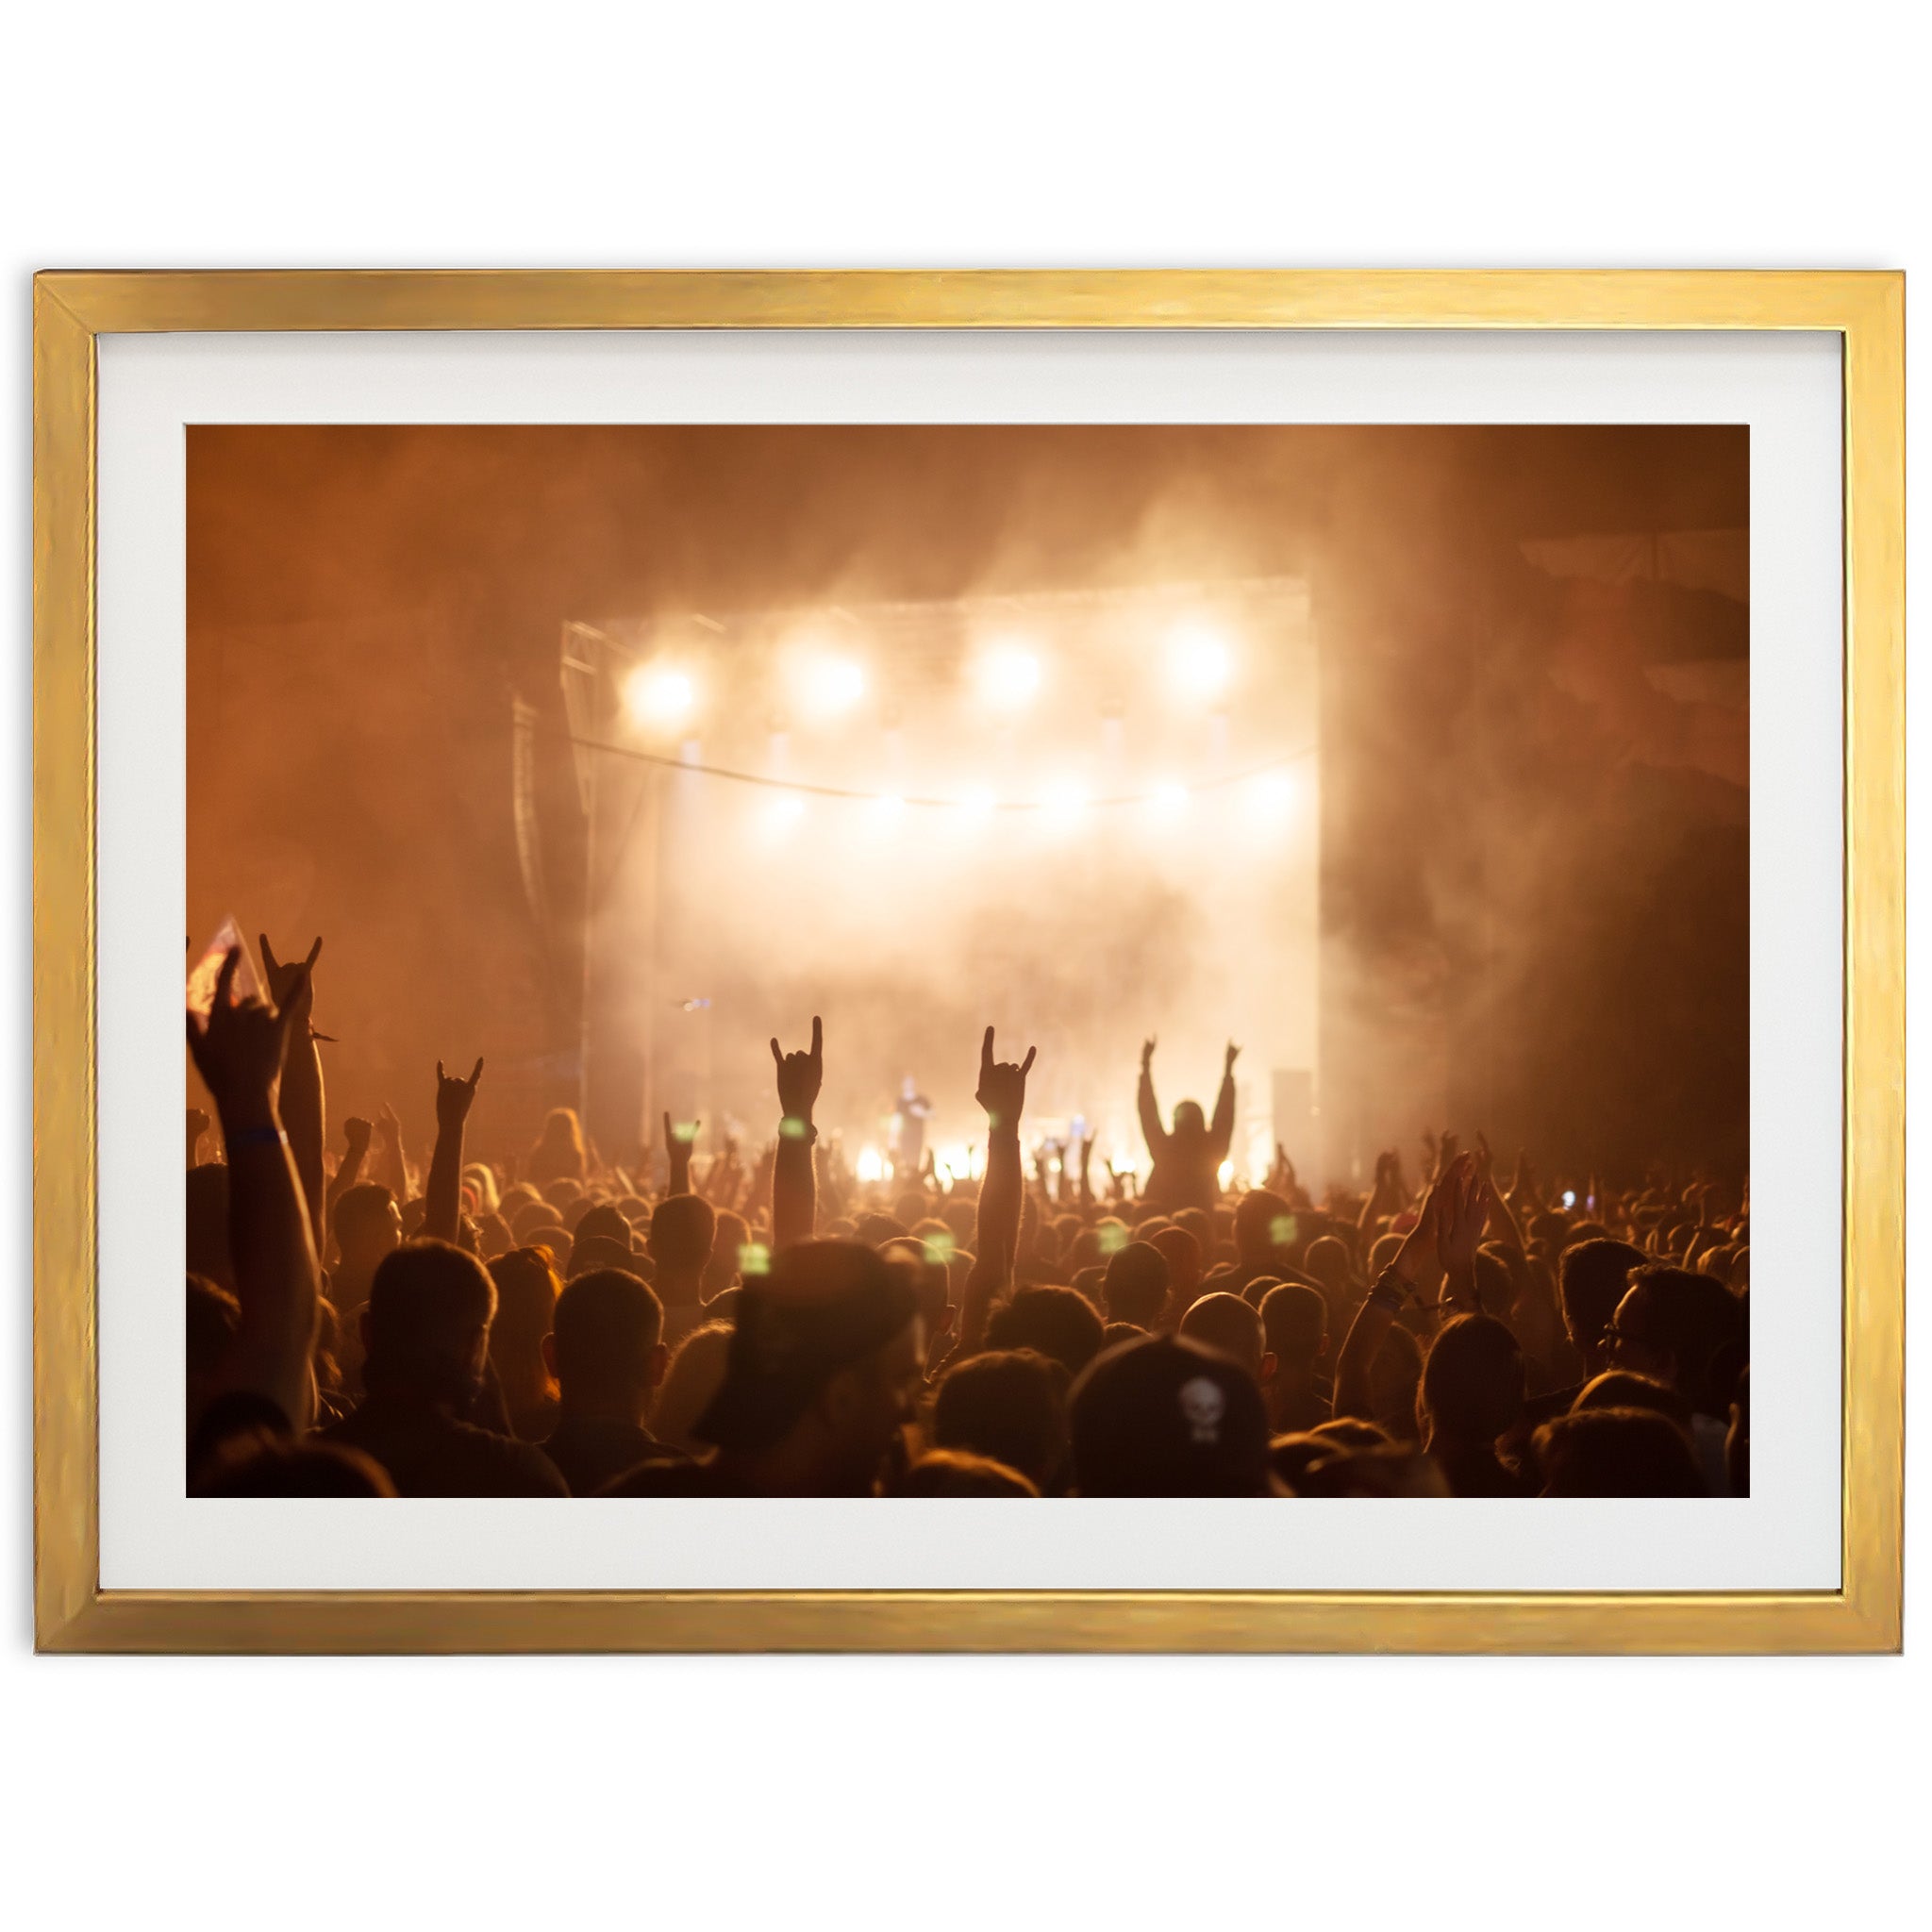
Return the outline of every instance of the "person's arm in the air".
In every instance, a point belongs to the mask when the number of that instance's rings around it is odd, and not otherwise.
[[[288,1029],[276,1108],[300,1180],[318,1251],[324,1241],[325,1184],[323,1157],[325,1141],[325,1100],[321,1063],[310,1023],[313,995],[313,970],[324,942],[318,936],[303,962],[278,962],[265,932],[258,939],[270,1002],[287,1016]]]
[[[1236,1095],[1233,1068],[1241,1048],[1231,1041],[1226,1044],[1223,1074],[1208,1135],[1208,1143],[1216,1166],[1227,1158],[1231,1148],[1235,1122]]]
[[[208,1020],[187,1014],[187,1040],[198,1070],[215,1102],[229,1166],[228,1237],[240,1320],[223,1361],[222,1389],[260,1394],[275,1402],[298,1435],[312,1422],[314,1396],[311,1357],[318,1317],[320,1276],[309,1215],[275,1103],[291,1015],[258,999],[231,1005],[233,980],[242,954],[237,947],[225,959]]]
[[[674,1124],[666,1109],[661,1115],[668,1169],[667,1196],[691,1193],[691,1168],[694,1142],[701,1122],[692,1122],[688,1130],[680,1124]]]
[[[1143,1042],[1137,1093],[1139,1119],[1150,1157],[1158,1161],[1165,1152],[1168,1135],[1161,1122],[1151,1074],[1151,1060],[1158,1041],[1150,1038]]]
[[[817,1132],[811,1117],[823,1080],[823,1037],[821,1018],[813,1016],[811,1049],[785,1055],[774,1036],[770,1042],[774,1063],[781,1116],[773,1179],[773,1246],[774,1251],[812,1238],[815,1230],[816,1183],[812,1150]]]
[[[457,1243],[461,1230],[461,1177],[465,1124],[485,1061],[480,1057],[468,1079],[446,1076],[441,1060],[437,1064],[437,1137],[425,1187],[425,1213],[421,1232],[424,1237]]]
[[[1387,1271],[1390,1279],[1378,1277],[1352,1323],[1336,1365],[1333,1416],[1374,1420],[1370,1370],[1383,1341],[1407,1301],[1421,1298],[1423,1288],[1437,1269],[1439,1245],[1461,1239],[1467,1224],[1480,1230],[1484,1210],[1480,1183],[1472,1157],[1464,1156],[1445,1170],[1431,1191],[1415,1227],[1407,1235]]]
[[[1025,1192],[1019,1133],[1027,1079],[1037,1051],[1030,1047],[1023,1063],[997,1063],[993,1058],[994,1028],[986,1027],[975,1097],[987,1113],[989,1134],[986,1168],[977,1204],[973,1263],[962,1290],[959,1332],[953,1357],[970,1356],[981,1348],[991,1307],[1012,1285]]]

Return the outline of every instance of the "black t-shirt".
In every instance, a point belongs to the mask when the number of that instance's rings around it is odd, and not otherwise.
[[[613,1418],[565,1417],[543,1443],[543,1451],[561,1473],[573,1496],[589,1496],[615,1478],[645,1461],[683,1462],[690,1459],[676,1449],[659,1442],[641,1426]]]
[[[323,1439],[361,1449],[383,1466],[402,1497],[560,1496],[569,1494],[563,1476],[541,1449],[458,1421],[435,1407],[373,1395],[345,1420],[323,1431]]]

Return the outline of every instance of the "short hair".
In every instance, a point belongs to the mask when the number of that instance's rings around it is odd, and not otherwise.
[[[1022,1473],[1041,1491],[1058,1485],[1066,1450],[1065,1392],[1069,1378],[1063,1366],[1034,1349],[991,1350],[953,1364],[940,1381],[932,1417],[933,1440],[938,1446],[987,1456]]]
[[[344,1250],[373,1234],[384,1224],[395,1204],[393,1195],[389,1186],[376,1182],[358,1182],[345,1190],[337,1197],[333,1212],[333,1227],[338,1245]]]
[[[567,1265],[563,1271],[567,1280],[598,1269],[618,1268],[642,1275],[643,1257],[636,1255],[627,1242],[622,1242],[603,1235],[595,1235],[586,1238],[580,1235],[573,1241]]]
[[[1037,1497],[1041,1491],[1025,1475],[994,1458],[950,1449],[936,1449],[918,1457],[891,1486],[889,1493],[903,1497]]]
[[[1594,1408],[1559,1417],[1539,1427],[1533,1440],[1534,1455],[1543,1474],[1543,1495],[1579,1497],[1700,1497],[1708,1494],[1689,1435],[1668,1417],[1649,1408]]]
[[[648,1254],[662,1269],[701,1269],[708,1261],[715,1239],[716,1216],[710,1203],[695,1193],[668,1196],[652,1212],[647,1241]]]
[[[1602,1409],[1648,1409],[1666,1416],[1680,1426],[1688,1428],[1691,1418],[1690,1406],[1680,1393],[1663,1381],[1630,1371],[1613,1370],[1596,1375],[1578,1391],[1568,1411],[1572,1414]]]
[[[1294,1244],[1298,1224],[1291,1206],[1283,1196],[1265,1189],[1253,1189],[1243,1195],[1233,1210],[1232,1237],[1239,1256],[1245,1263]]]
[[[1258,1384],[1265,1349],[1263,1323],[1258,1312],[1238,1294],[1215,1291],[1197,1299],[1186,1312],[1178,1327],[1180,1336],[1224,1353],[1239,1363]]]
[[[534,1232],[541,1228],[561,1227],[556,1208],[541,1196],[516,1208],[508,1216],[508,1224],[515,1239],[520,1242],[528,1242]]]
[[[496,1290],[482,1262],[452,1244],[435,1240],[418,1240],[401,1244],[379,1262],[372,1280],[368,1308],[368,1352],[364,1381],[369,1385],[406,1381],[453,1392],[467,1392],[462,1382],[476,1342],[486,1337],[496,1307]]]
[[[1082,1496],[1212,1496],[1273,1493],[1266,1408],[1253,1377],[1224,1355],[1184,1337],[1148,1336],[1108,1350],[1075,1381],[1068,1401],[1074,1487]]]
[[[943,1325],[950,1300],[950,1274],[944,1262],[932,1257],[924,1241],[913,1234],[892,1239],[882,1245],[878,1251],[889,1263],[908,1269],[919,1302],[919,1311],[928,1338],[937,1335]]]
[[[1325,1287],[1335,1291],[1350,1286],[1353,1270],[1349,1250],[1344,1242],[1333,1235],[1323,1235],[1308,1243],[1304,1259],[1305,1272]]]
[[[576,1276],[563,1289],[556,1303],[552,1344],[558,1378],[566,1399],[574,1392],[634,1388],[647,1380],[651,1357],[662,1338],[665,1310],[652,1287],[626,1271],[600,1268]]]
[[[1198,1282],[1203,1265],[1203,1252],[1199,1239],[1189,1229],[1173,1223],[1158,1229],[1149,1239],[1167,1261],[1170,1282]]]
[[[1630,1270],[1643,1265],[1648,1259],[1642,1250],[1626,1242],[1610,1240],[1588,1240],[1563,1249],[1559,1266],[1559,1291],[1565,1324],[1573,1341],[1581,1349],[1599,1346],[1623,1295]]]
[[[1077,1376],[1101,1351],[1104,1344],[1104,1322],[1089,1297],[1072,1288],[1050,1284],[1020,1287],[1004,1306],[995,1310],[987,1326],[985,1338],[988,1347],[999,1349],[1032,1348],[1060,1363],[1071,1376]]]
[[[1136,1239],[1119,1249],[1107,1259],[1102,1291],[1104,1310],[1110,1319],[1151,1329],[1157,1323],[1167,1297],[1171,1279],[1166,1257],[1151,1241]]]
[[[1328,1312],[1326,1300],[1320,1291],[1302,1283],[1282,1283],[1269,1290],[1258,1304],[1265,1345],[1281,1362],[1304,1369],[1314,1362],[1327,1333]]]
[[[626,1248],[630,1247],[632,1231],[630,1224],[617,1205],[600,1203],[588,1207],[574,1224],[573,1232],[575,1240],[579,1241],[601,1237],[608,1239]]]
[[[1526,1391],[1523,1353],[1513,1334],[1503,1323],[1486,1315],[1463,1314],[1450,1321],[1439,1333],[1424,1362],[1420,1401],[1432,1425],[1446,1436],[1464,1442],[1492,1442],[1519,1420]]]
[[[1713,1275],[1656,1264],[1633,1270],[1613,1316],[1619,1331],[1674,1360],[1677,1389],[1694,1405],[1719,1416],[1727,1411],[1739,1362],[1733,1363],[1722,1388],[1711,1387],[1713,1363],[1741,1339],[1745,1325],[1744,1306]]]

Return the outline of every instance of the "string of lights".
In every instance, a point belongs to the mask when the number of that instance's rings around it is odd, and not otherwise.
[[[1058,809],[1063,801],[1052,796],[1022,799],[920,796],[841,788],[694,762],[678,756],[574,735],[569,741],[577,749],[618,757],[644,764],[775,791],[873,805],[892,805],[931,809],[1031,811]],[[1227,788],[1286,770],[1313,755],[1313,746],[1304,746],[1264,762],[1183,785],[1163,786],[1145,791],[1083,799],[1081,804],[1094,809],[1154,805]]]

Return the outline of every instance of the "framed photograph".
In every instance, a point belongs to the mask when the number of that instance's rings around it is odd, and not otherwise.
[[[1426,273],[46,273],[35,281],[35,1514],[37,1641],[60,1650],[974,1650],[1885,1651],[1902,1630],[1904,280],[1893,274]]]

